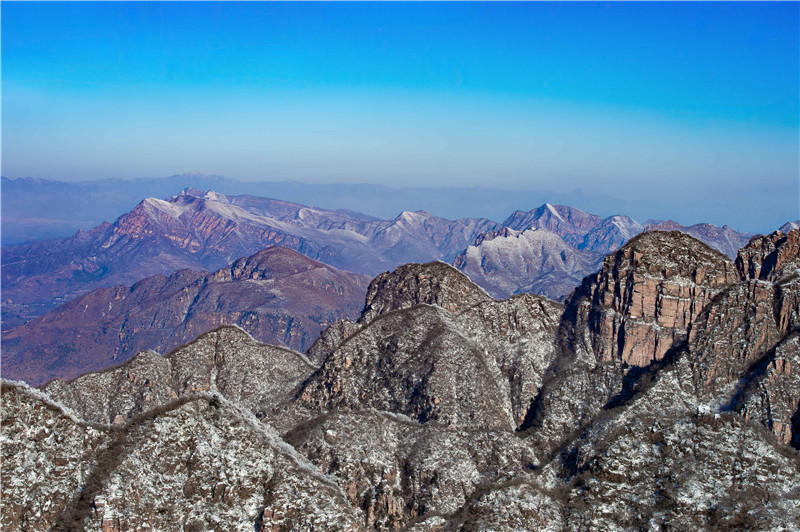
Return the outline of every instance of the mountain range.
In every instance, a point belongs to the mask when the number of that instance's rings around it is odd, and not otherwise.
[[[484,231],[496,228],[498,223],[479,219],[446,220],[423,212],[403,212],[392,220],[381,220],[355,212],[322,210],[282,201],[248,196],[227,197],[213,192],[203,192],[190,189],[166,201],[150,197],[112,223],[104,223],[88,231],[78,231],[73,237],[2,248],[3,327],[18,325],[92,289],[122,284],[129,285],[151,275],[168,275],[179,269],[216,270],[273,244],[287,247],[338,268],[359,273],[374,274],[406,262],[439,258],[450,260]]]
[[[341,271],[280,246],[271,246],[249,257],[240,259],[215,273],[181,269],[168,277],[157,275],[141,280],[131,287],[119,286],[98,289],[77,298],[40,317],[9,331],[3,337],[3,374],[8,378],[19,379],[37,385],[56,377],[73,378],[88,371],[99,370],[125,361],[140,351],[153,350],[165,353],[220,325],[236,325],[264,342],[303,351],[310,347],[323,328],[337,321],[358,316],[369,280],[368,276]]]
[[[3,529],[167,529],[177,524],[195,530],[472,530],[785,529],[800,521],[800,336],[800,229],[755,237],[732,259],[682,231],[646,231],[606,257],[563,304],[532,293],[497,300],[445,262],[407,264],[377,276],[368,286],[361,317],[329,326],[310,350],[316,360],[289,349],[260,344],[239,328],[222,326],[162,357],[147,350],[118,367],[68,380],[54,380],[37,390],[18,382],[3,381],[2,467]]]
[[[797,210],[776,209],[768,194],[751,198],[751,209],[736,209],[736,202],[726,202],[726,190],[713,190],[716,201],[710,203],[700,190],[670,198],[659,196],[658,201],[627,201],[616,196],[618,191],[606,191],[605,195],[578,190],[567,192],[548,190],[510,190],[488,186],[466,187],[395,187],[371,184],[353,184],[305,183],[272,179],[267,176],[256,182],[245,182],[221,176],[202,174],[180,174],[167,177],[67,182],[33,178],[0,179],[2,206],[3,245],[10,245],[48,238],[65,238],[82,229],[88,230],[106,220],[112,220],[134,208],[145,197],[168,198],[187,188],[216,191],[229,196],[244,195],[279,198],[299,204],[315,206],[328,210],[344,208],[366,213],[382,219],[392,219],[398,212],[424,210],[451,219],[467,217],[500,220],[516,209],[526,210],[546,202],[568,205],[605,216],[622,213],[637,219],[672,217],[690,225],[697,222],[728,223],[752,232],[769,232],[786,220],[797,218]]]
[[[501,224],[487,220],[447,220],[422,212],[404,212],[392,220],[381,220],[350,211],[327,211],[271,199],[247,196],[227,197],[216,193],[188,189],[168,200],[149,198],[111,224],[107,223],[65,239],[3,248],[3,327],[4,375],[37,384],[56,377],[67,378],[123,362],[141,350],[150,349],[163,353],[219,325],[239,325],[258,340],[306,351],[322,329],[339,318],[354,317],[361,308],[367,278],[344,270],[377,273],[403,263],[436,259],[449,261],[496,298],[532,292],[563,301],[587,275],[599,268],[604,256],[640,232],[656,228],[678,229],[698,237],[730,254],[751,236],[706,224],[686,228],[672,222],[638,222],[620,215],[603,219],[575,208],[547,204],[528,212],[516,211]],[[340,270],[313,259],[345,268]]]
[[[447,220],[422,211],[406,211],[389,221],[350,211],[317,209],[283,201],[249,196],[230,196],[188,189],[166,201],[150,197],[112,223],[103,223],[88,231],[80,231],[68,238],[4,247],[2,258],[3,304],[3,330],[17,326],[91,290],[118,285],[130,285],[150,275],[168,275],[179,269],[216,270],[271,245],[284,246],[340,269],[373,275],[405,263],[437,259],[451,262],[469,246],[488,242],[503,227],[522,231],[533,228],[551,230],[571,248],[545,249],[540,253],[553,259],[530,259],[554,268],[543,271],[532,268],[515,285],[501,289],[503,294],[520,292],[535,286],[552,297],[563,298],[570,292],[568,283],[562,282],[559,289],[548,289],[548,280],[567,270],[574,281],[591,272],[603,254],[613,250],[643,229],[664,226],[665,221],[641,225],[621,215],[603,219],[573,208],[547,204],[530,212],[515,211],[503,224],[484,219]],[[670,228],[680,228],[733,255],[752,235],[707,225],[685,228],[669,222]],[[492,264],[479,276],[490,290],[500,290],[491,280],[493,270],[503,270],[503,264]],[[513,252],[524,256],[529,250]]]

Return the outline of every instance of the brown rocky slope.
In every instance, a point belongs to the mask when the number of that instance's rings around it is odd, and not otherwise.
[[[261,341],[302,351],[308,348],[325,326],[345,318],[358,316],[369,279],[365,276],[342,271],[313,260],[287,248],[272,246],[213,273],[181,270],[168,277],[156,276],[145,279],[130,287],[120,286],[95,290],[3,335],[3,373],[8,378],[19,379],[37,385],[53,378],[73,378],[83,373],[121,363],[140,351],[150,349],[165,353],[207,331],[222,325],[237,325]]]

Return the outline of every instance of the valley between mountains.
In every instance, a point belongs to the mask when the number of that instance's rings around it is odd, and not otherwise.
[[[389,222],[345,211],[326,211],[272,200],[189,190],[169,200],[147,200],[114,222],[66,239],[3,248],[3,311],[13,325],[3,331],[2,434],[2,526],[4,530],[350,530],[793,530],[800,519],[800,230],[791,223],[769,235],[754,236],[708,225],[685,227],[669,222],[639,223],[621,215],[603,219],[569,207],[549,205],[512,215],[501,224],[487,220],[445,220],[423,212],[404,213]]]

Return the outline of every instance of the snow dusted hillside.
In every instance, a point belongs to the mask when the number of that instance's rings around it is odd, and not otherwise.
[[[193,530],[415,530],[419,531],[524,530],[787,530],[800,520],[800,392],[797,369],[800,365],[800,230],[754,238],[735,260],[678,231],[642,233],[603,261],[564,305],[530,293],[496,301],[457,270],[442,262],[404,265],[371,281],[362,318],[329,327],[314,350],[319,366],[297,351],[260,344],[239,328],[224,327],[204,335],[165,357],[146,351],[121,366],[66,382],[55,380],[39,391],[9,380],[2,383],[2,526],[4,530],[168,530],[176,526]],[[524,234],[510,229],[501,238],[517,238]]]
[[[553,232],[543,229],[532,228],[521,231],[505,228],[499,231],[484,234],[454,260],[454,265],[496,298],[507,298],[514,294],[527,292],[541,294],[555,300],[561,300],[574,290],[588,272],[595,270],[602,261],[603,255],[577,249],[569,245]]]

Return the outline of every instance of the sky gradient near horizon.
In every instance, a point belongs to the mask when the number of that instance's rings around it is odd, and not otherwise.
[[[243,180],[297,180],[309,182],[367,182],[393,185],[486,186],[567,191],[579,188],[632,201],[657,196],[677,203],[682,195],[724,191],[725,201],[746,210],[756,195],[773,194],[775,207],[792,219],[800,217],[800,134],[798,128],[800,97],[800,3],[787,3],[173,3],[6,3],[2,3],[2,174],[8,177],[30,176],[67,181],[168,175],[184,172],[216,173]]]

